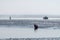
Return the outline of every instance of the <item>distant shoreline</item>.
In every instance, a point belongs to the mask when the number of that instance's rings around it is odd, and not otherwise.
[[[57,38],[10,38],[0,39],[1,40],[60,40],[60,37],[55,37]]]

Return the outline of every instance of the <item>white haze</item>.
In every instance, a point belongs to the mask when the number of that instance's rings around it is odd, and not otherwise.
[[[54,15],[59,16],[60,14],[60,0],[0,0],[0,15]]]

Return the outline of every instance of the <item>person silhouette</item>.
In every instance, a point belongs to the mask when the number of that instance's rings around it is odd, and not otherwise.
[[[38,25],[34,24],[34,30],[37,30],[38,29]]]

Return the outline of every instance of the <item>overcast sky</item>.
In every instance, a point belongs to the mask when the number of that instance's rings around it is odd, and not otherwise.
[[[0,15],[60,15],[60,0],[0,0]]]

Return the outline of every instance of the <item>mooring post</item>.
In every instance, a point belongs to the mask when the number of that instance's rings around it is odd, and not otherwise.
[[[10,15],[9,20],[11,20],[11,16]]]

